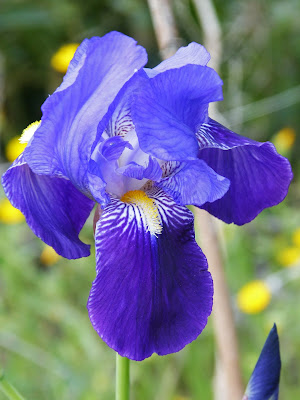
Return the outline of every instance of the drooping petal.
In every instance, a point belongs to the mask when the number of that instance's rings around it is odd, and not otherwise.
[[[78,236],[95,203],[86,197],[75,188],[70,181],[63,178],[56,178],[43,175],[34,174],[24,160],[22,153],[18,158],[2,177],[2,184],[6,195],[14,207],[18,208],[25,216],[28,224],[35,234],[46,243],[54,248],[57,253],[69,259],[87,256],[90,254],[89,245],[82,243]]]
[[[147,61],[147,56],[145,50],[136,44],[134,40],[117,32],[112,32],[101,38],[93,38],[84,42],[77,52],[74,63],[71,67],[70,76],[63,83],[63,90],[58,90],[46,100],[42,108],[43,114],[42,122],[31,144],[25,151],[25,158],[32,170],[36,173],[68,177],[79,189],[85,192],[88,185],[86,175],[88,164],[92,149],[97,133],[97,127],[99,123],[107,124],[114,110],[111,105],[124,86]]]
[[[241,225],[251,221],[264,209],[279,204],[285,197],[293,175],[288,160],[277,153],[275,148],[270,142],[262,143],[237,135],[211,119],[207,124],[203,125],[197,134],[200,148],[199,158],[205,161],[214,171],[230,180],[230,187],[227,193],[220,199],[212,203],[206,204],[202,207],[210,213],[226,222]]]
[[[215,71],[207,67],[195,65],[187,65],[178,69],[168,70],[145,82],[141,89],[136,95],[132,107],[132,115],[141,148],[144,152],[163,160],[188,160],[197,158],[198,146],[195,134],[199,126],[207,120],[208,102],[222,100],[222,82]]]
[[[149,77],[153,77],[160,73],[170,69],[179,68],[188,64],[194,64],[204,66],[206,66],[210,59],[210,55],[206,49],[201,45],[192,41],[188,46],[179,48],[175,54],[175,55],[161,62],[159,65],[152,69],[145,68],[146,73]]]
[[[162,355],[178,351],[197,337],[205,326],[212,307],[213,286],[210,274],[207,270],[207,260],[195,241],[193,227],[193,216],[187,208],[176,204],[172,199],[161,191],[152,192],[147,195],[154,199],[162,226],[162,232],[156,236],[147,228],[148,214],[135,204],[129,204],[113,199],[103,212],[97,224],[95,235],[97,260],[97,276],[93,284],[88,303],[89,314],[93,326],[103,340],[121,355],[136,360],[142,360],[155,352]]]
[[[277,331],[275,323],[269,334],[253,372],[247,386],[244,398],[246,400],[278,400],[279,384],[281,365],[279,343]]]
[[[223,197],[228,190],[230,185],[230,181],[217,173],[213,170],[202,160],[195,160],[181,163],[165,178],[160,181],[157,185],[160,187],[172,196],[177,203],[183,205],[193,205],[200,206],[207,202],[212,202]]]

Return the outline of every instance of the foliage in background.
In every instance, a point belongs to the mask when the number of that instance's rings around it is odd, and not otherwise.
[[[298,77],[300,58],[300,28],[298,18],[300,7],[298,0],[264,2],[256,1],[246,2],[216,0],[215,4],[222,25],[224,53],[221,74],[224,81],[225,101],[220,104],[220,110],[233,129],[257,140],[279,140],[279,145],[291,143],[291,135],[273,136],[284,128],[292,129],[295,135],[293,143],[286,148],[295,173],[295,179],[286,202],[271,210],[267,210],[252,223],[241,228],[226,225],[224,238],[228,278],[233,295],[237,294],[244,284],[256,279],[263,280],[282,270],[283,261],[292,258],[295,269],[300,267],[290,248],[300,248],[294,240],[295,232],[300,226],[300,217],[296,207],[300,200],[299,161],[300,91]],[[0,363],[5,369],[7,378],[28,398],[90,400],[100,398],[104,400],[113,398],[114,355],[98,337],[88,320],[86,303],[91,283],[95,276],[94,265],[90,259],[68,261],[51,254],[12,210],[3,212],[14,224],[1,219],[0,234]],[[146,0],[42,0],[2,0],[0,16],[0,162],[5,163],[12,160],[6,157],[8,143],[22,132],[27,125],[41,117],[40,106],[62,79],[62,74],[51,68],[51,58],[62,45],[81,42],[85,37],[100,36],[112,30],[118,30],[133,37],[148,50],[150,66],[158,64],[159,56]],[[275,278],[268,281],[272,287],[270,303],[254,314],[242,314],[236,306],[236,312],[245,381],[249,378],[267,333],[275,320],[278,326],[282,351],[282,368],[281,397],[288,399],[300,397],[299,367],[300,351],[299,321],[300,279],[294,279],[281,286]],[[176,400],[212,399],[211,379],[214,371],[214,348],[211,321],[203,334],[180,353],[163,357],[154,356],[142,363],[132,363],[133,399]],[[192,1],[174,0],[173,5],[180,32],[181,46],[193,41],[202,42],[202,33]],[[93,244],[91,222],[82,233],[82,237]],[[257,102],[270,97],[271,101]]]

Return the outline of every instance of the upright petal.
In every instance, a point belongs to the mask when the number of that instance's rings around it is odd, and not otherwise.
[[[275,148],[270,142],[262,143],[240,136],[214,121],[210,120],[201,127],[197,134],[200,149],[199,158],[205,161],[214,171],[230,180],[230,187],[227,193],[220,199],[212,203],[207,203],[202,207],[213,215],[228,223],[233,223],[241,225],[251,221],[264,209],[279,204],[285,197],[293,175],[288,160],[277,153]]]
[[[171,195],[178,204],[185,205],[193,205],[200,206],[207,202],[212,202],[223,197],[228,190],[230,185],[230,181],[222,176],[219,175],[213,170],[202,160],[196,160],[180,163],[167,177],[162,179],[157,185]]]
[[[62,84],[56,89],[56,92],[64,90],[68,87],[72,85],[74,83],[83,64],[87,55],[90,44],[90,40],[89,39],[85,39],[77,49],[68,67],[67,72],[64,77],[63,80]]]
[[[63,178],[56,178],[34,174],[24,160],[22,153],[18,158],[2,177],[2,184],[6,195],[14,207],[18,208],[25,216],[28,224],[35,234],[39,237],[46,243],[54,248],[57,253],[69,259],[87,256],[90,254],[89,245],[83,243],[78,237],[80,231],[94,206],[94,202],[83,195],[73,186],[71,182]]]
[[[210,55],[206,49],[201,45],[197,43],[193,42],[188,45],[189,46],[179,48],[175,54],[171,57],[166,60],[162,61],[159,65],[152,69],[145,68],[146,73],[149,77],[153,77],[160,73],[170,69],[179,68],[186,65],[190,64],[194,64],[204,66],[208,63],[210,59]]]
[[[25,158],[33,172],[41,174],[54,175],[68,177],[81,191],[86,192],[87,182],[86,174],[92,149],[97,133],[97,127],[99,123],[106,125],[114,110],[111,105],[120,91],[131,78],[147,61],[146,51],[141,47],[136,45],[134,40],[117,32],[112,32],[101,38],[96,37],[84,42],[77,51],[66,78],[62,85],[62,89],[58,89],[54,94],[47,99],[42,108],[43,116],[41,125],[37,131],[31,144],[25,151]]]
[[[207,111],[209,102],[222,100],[222,82],[215,71],[207,67],[195,65],[187,65],[178,69],[171,69],[159,74],[145,83],[137,94],[132,106],[132,115],[141,149],[145,152],[163,160],[185,160],[197,158],[198,146],[195,133],[200,125],[207,121],[208,116]]]
[[[129,204],[113,199],[103,212],[98,222],[95,234],[97,261],[97,275],[92,287],[88,303],[88,308],[91,321],[95,329],[103,340],[121,355],[136,360],[142,360],[155,352],[162,355],[178,351],[197,337],[205,326],[212,307],[213,286],[210,274],[207,270],[207,260],[195,241],[193,227],[193,216],[187,208],[176,204],[172,199],[161,191],[148,192],[149,198],[153,199],[163,230],[155,236],[149,229],[151,215],[135,204]]]
[[[281,365],[279,343],[277,331],[275,323],[271,330],[265,343],[256,365],[252,374],[245,393],[244,400],[278,400],[279,384]]]

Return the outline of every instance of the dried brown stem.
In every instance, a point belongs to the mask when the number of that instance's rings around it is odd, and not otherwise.
[[[165,59],[171,56],[176,52],[177,48],[177,36],[178,36],[173,14],[170,0],[148,0],[149,8],[150,10],[156,36],[160,53],[162,58]]]
[[[244,392],[240,370],[238,344],[229,290],[227,285],[223,262],[222,252],[218,234],[218,222],[205,211],[194,207],[193,211],[195,218],[195,229],[197,233],[197,239],[201,245],[203,251],[207,258],[214,283],[214,301],[212,317],[214,326],[215,338],[217,346],[217,362],[215,380],[215,400],[241,400]]]
[[[225,273],[221,247],[218,235],[219,227],[216,220],[206,212],[195,208],[195,223],[198,228],[199,235],[202,248],[207,257],[214,283],[214,297],[213,320],[216,341],[218,350],[216,362],[215,387],[215,400],[240,400],[244,394],[243,385],[240,368],[239,357],[238,342],[230,296]],[[209,65],[213,67],[217,72],[220,68],[222,53],[222,35],[221,28],[212,0],[194,0],[203,31],[204,35],[204,45],[211,54],[212,58]],[[213,117],[218,114],[217,103],[214,103],[210,110],[210,115]]]
[[[217,377],[216,379],[215,396],[216,400],[241,400],[243,393],[243,388],[239,365],[238,354],[238,345],[231,303],[225,275],[220,242],[218,237],[216,224],[212,217],[204,211],[194,208],[195,222],[196,231],[199,232],[199,237],[203,250],[207,257],[210,268],[214,281],[215,292],[213,317],[215,334],[218,351]],[[164,59],[174,54],[177,49],[177,32],[174,19],[169,0],[148,0],[149,6],[153,21],[154,28],[162,58]],[[221,34],[221,29],[212,4],[210,0],[196,0],[195,4],[198,11],[200,20],[202,24],[207,47],[211,51],[214,61],[214,68],[218,70],[220,63],[222,51]]]

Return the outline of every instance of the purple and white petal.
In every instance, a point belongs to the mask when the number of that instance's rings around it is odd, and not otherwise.
[[[130,141],[127,137],[134,131],[134,124],[131,115],[131,107],[136,91],[140,90],[143,86],[148,84],[149,79],[143,69],[139,69],[123,87],[109,107],[107,115],[109,115],[109,121],[106,117],[100,121],[97,128],[97,136],[93,148],[102,140],[111,137],[118,136]]]
[[[140,83],[140,79],[133,78],[130,85],[127,89],[122,95],[122,97],[116,99],[115,101],[117,104],[113,113],[105,129],[105,133],[110,137],[116,136],[125,137],[127,133],[134,129],[134,125],[131,116],[131,109],[132,93]],[[100,134],[102,132],[103,128],[102,124],[98,128]]]
[[[133,143],[134,147],[126,140],[119,136],[112,136],[100,142],[93,152],[89,165],[88,174],[89,190],[93,197],[103,208],[108,204],[109,200],[108,192],[114,196],[120,197],[126,192],[132,190],[140,189],[149,179],[155,181],[161,178],[162,172],[158,161],[140,150],[134,140]],[[143,163],[141,165],[134,161],[128,161],[135,158]],[[125,151],[127,153],[122,155]]]
[[[159,73],[163,72],[170,69],[179,68],[188,64],[194,64],[204,66],[206,66],[210,59],[210,55],[203,45],[193,42],[191,42],[188,46],[179,48],[175,54],[175,55],[163,61],[158,65],[155,68],[151,69],[146,68],[144,69],[149,77],[151,78],[155,76]]]
[[[98,222],[95,234],[97,275],[92,287],[88,303],[89,315],[94,328],[105,342],[121,355],[136,360],[143,360],[155,352],[160,355],[176,352],[195,339],[203,331],[212,308],[213,288],[211,276],[207,269],[207,260],[195,242],[193,226],[193,216],[187,208],[176,204],[172,199],[161,191],[148,192],[148,196],[154,200],[162,226],[162,232],[156,236],[148,230],[146,213],[138,206],[113,199],[103,212]]]
[[[22,153],[18,158],[2,177],[2,184],[6,195],[14,207],[18,208],[25,216],[27,223],[36,235],[49,245],[53,247],[58,254],[70,259],[84,257],[90,254],[89,245],[82,243],[78,236],[94,205],[93,201],[86,197],[75,188],[70,181],[63,178],[57,178],[34,174],[24,160]]]
[[[214,121],[211,120],[203,126],[197,134],[200,145],[199,158],[205,161],[214,171],[230,180],[230,187],[227,193],[220,199],[212,203],[207,203],[201,207],[225,222],[241,225],[251,221],[264,209],[278,204],[284,199],[293,176],[289,161],[277,153],[275,147],[270,142],[262,143],[240,136]]]
[[[117,96],[124,90],[124,86],[147,61],[147,56],[145,51],[141,46],[137,46],[134,40],[117,32],[112,32],[101,38],[93,38],[82,43],[83,49],[79,48],[78,53],[78,60],[71,69],[70,76],[63,85],[63,90],[59,90],[47,99],[42,108],[43,113],[42,122],[39,128],[35,133],[32,143],[25,150],[25,158],[33,172],[55,176],[63,176],[69,178],[77,188],[86,193],[88,185],[86,175],[90,157],[97,134],[97,129],[99,122],[106,126],[114,110],[111,106]]]
[[[208,120],[208,102],[222,100],[222,81],[214,70],[207,67],[195,65],[187,65],[177,69],[171,69],[159,74],[153,78],[145,81],[140,90],[135,96],[135,100],[132,105],[132,116],[141,149],[148,154],[163,160],[188,160],[197,159],[198,145],[195,133],[200,125]]]
[[[207,148],[215,148],[225,150],[231,149],[237,147],[244,145],[254,145],[261,144],[251,139],[237,134],[231,131],[219,123],[210,118],[208,118],[207,122],[203,123],[199,128],[196,134],[197,139],[200,150]]]
[[[230,181],[217,173],[213,170],[202,160],[195,160],[181,163],[170,173],[157,184],[161,188],[173,197],[176,203],[183,205],[193,205],[200,206],[207,202],[213,202],[222,197],[228,190],[230,185]]]

